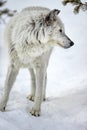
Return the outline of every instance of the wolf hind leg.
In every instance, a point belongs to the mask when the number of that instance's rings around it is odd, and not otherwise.
[[[34,101],[35,97],[36,87],[36,78],[35,74],[34,69],[29,69],[31,77],[31,88],[30,93],[27,97],[29,100]],[[46,91],[47,77],[47,73],[46,73],[43,85],[43,93],[42,100],[45,101],[46,99]]]
[[[27,97],[29,100],[34,101],[36,88],[36,78],[35,73],[33,68],[31,69],[29,69],[31,78],[31,86],[30,93]]]
[[[46,72],[43,85],[43,89],[42,100],[45,101],[46,99],[46,91],[47,79],[47,72]]]
[[[0,102],[0,110],[3,111],[5,110],[6,105],[9,98],[9,95],[12,87],[16,79],[16,77],[18,73],[19,69],[17,69],[12,65],[11,64],[8,68],[6,79],[5,83],[4,92],[2,98]]]

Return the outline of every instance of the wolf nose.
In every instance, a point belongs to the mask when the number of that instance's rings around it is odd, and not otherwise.
[[[71,40],[70,45],[71,46],[75,45],[74,44]]]

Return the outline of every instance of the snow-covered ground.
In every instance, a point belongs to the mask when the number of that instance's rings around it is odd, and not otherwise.
[[[66,7],[62,6],[61,1],[55,0],[52,1],[48,0],[30,0],[32,1],[24,0],[9,0],[5,7],[9,7],[11,9],[16,9],[20,11],[23,8],[27,6],[37,6],[35,5],[48,7],[52,9],[57,8],[61,10],[60,16],[63,21],[65,25],[67,35],[74,41],[75,45],[71,48],[66,50],[58,47],[55,48],[51,57],[48,69],[48,75],[47,92],[46,97],[47,95],[47,99],[46,101],[42,103],[42,112],[40,117],[33,117],[29,112],[33,105],[33,102],[30,101],[26,98],[29,93],[30,89],[29,87],[30,83],[29,79],[31,78],[27,69],[21,70],[19,75],[14,86],[10,95],[10,98],[7,105],[6,112],[0,112],[0,130],[55,130],[87,130],[87,12],[80,12],[80,14],[76,15],[74,15],[72,11],[73,7],[72,6],[68,6]],[[2,94],[4,86],[4,82],[6,75],[6,71],[8,62],[7,57],[6,51],[3,44],[3,35],[4,25],[0,25],[0,99]]]

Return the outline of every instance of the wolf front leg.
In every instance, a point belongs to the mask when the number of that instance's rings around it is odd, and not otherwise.
[[[35,100],[34,105],[31,111],[31,114],[35,116],[40,116],[40,112],[42,99],[43,94],[42,90],[43,91],[44,82],[45,76],[45,67],[40,66],[42,67],[37,67],[36,70],[36,87]]]
[[[16,68],[12,65],[11,64],[8,68],[6,79],[5,83],[4,92],[2,98],[0,102],[0,110],[3,111],[4,111],[8,100],[11,89],[14,82],[18,73],[18,69],[14,69]]]
[[[34,69],[29,69],[31,78],[31,84],[30,88],[31,86],[31,91],[29,96],[27,98],[30,100],[34,101],[36,88],[36,79]]]

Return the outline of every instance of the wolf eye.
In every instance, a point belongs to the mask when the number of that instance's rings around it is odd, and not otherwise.
[[[62,29],[59,29],[59,32],[62,32]]]

